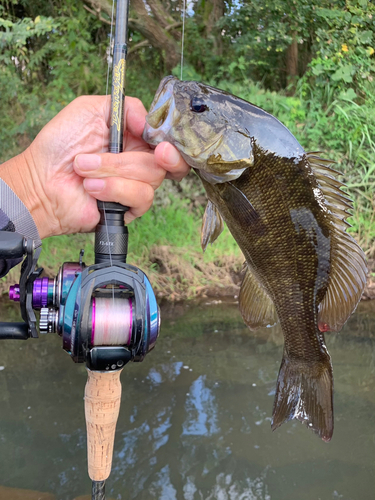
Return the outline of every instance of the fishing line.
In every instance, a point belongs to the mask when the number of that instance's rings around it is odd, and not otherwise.
[[[112,0],[111,23],[110,35],[109,48],[109,53],[107,61],[107,71],[106,86],[106,90],[105,95],[108,96],[109,78],[110,69],[111,57],[113,42],[113,30],[114,8],[115,0]],[[109,239],[108,226],[107,221],[105,203],[104,206],[104,211],[103,209],[107,238],[109,252],[110,262],[111,267],[113,264],[112,259],[111,248]],[[104,128],[103,131],[103,135],[102,150],[104,150]],[[110,100],[107,100],[108,103],[106,108],[110,107]],[[113,63],[113,57],[112,60]],[[113,297],[114,299],[114,294]]]
[[[105,95],[108,96],[109,78],[110,69],[111,63],[112,43],[113,39],[113,28],[114,8],[114,4],[115,0],[112,0],[111,22],[110,36],[109,45],[109,52],[107,58],[107,69],[106,84],[106,88]],[[102,143],[102,149],[104,152],[104,130],[103,128]],[[109,102],[109,107],[110,105],[110,100]],[[107,105],[107,110],[108,108],[108,103]]]
[[[183,18],[182,35],[181,54],[181,81],[183,78],[183,64],[184,58],[183,60],[184,49],[184,45],[185,27],[185,23],[186,5],[186,0],[183,0]]]
[[[107,345],[129,345],[131,340],[133,316],[133,304],[132,299],[115,298],[111,299],[107,298],[94,298],[92,300],[92,334],[91,341],[94,346]]]
[[[93,317],[93,331],[92,336],[94,341],[94,333],[96,333],[96,337],[97,345],[102,345],[104,335],[108,330],[108,326],[111,324],[108,316],[103,319],[102,307],[101,300],[97,299],[95,305],[95,299],[94,297],[93,314],[99,309],[100,312]],[[107,96],[106,111],[105,115],[109,117],[109,122],[110,124],[111,106],[111,98],[108,98],[109,82],[109,76],[111,67],[113,64],[113,38],[114,10],[115,0],[112,0],[111,21],[109,44],[109,48],[107,60],[107,70],[105,95]],[[92,500],[105,500],[105,480],[101,481],[92,481]],[[111,247],[110,243],[107,218],[105,203],[103,205],[103,211],[109,254],[110,266],[113,266]],[[103,127],[102,142],[102,152],[105,151],[104,145],[105,135],[105,127]],[[112,309],[115,309],[114,287],[112,287]],[[118,332],[116,335],[116,339],[120,338]],[[103,328],[104,321],[107,328]],[[111,310],[111,305],[106,308]]]
[[[103,209],[105,223],[106,233],[108,245],[109,258],[111,267],[113,266],[112,255],[110,242],[109,237],[108,227],[106,214],[105,203],[104,206],[104,211]],[[114,295],[113,296],[114,298]]]
[[[110,67],[113,60],[113,56],[111,59],[111,55],[113,51],[113,32],[114,8],[115,0],[112,0],[111,20],[111,24],[109,46],[109,53],[107,59],[107,67],[106,88],[105,95],[108,96],[109,81]],[[108,226],[107,221],[105,203],[103,211],[105,223],[106,232],[109,254],[110,266],[112,267],[113,265],[111,247],[109,237]],[[104,151],[104,137],[105,129],[103,129],[102,144],[102,151]],[[108,112],[111,106],[111,99],[107,100],[107,110]],[[112,297],[114,301],[114,291],[112,287]],[[107,114],[110,115],[110,113]]]

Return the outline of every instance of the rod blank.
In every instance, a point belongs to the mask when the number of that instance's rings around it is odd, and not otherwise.
[[[92,500],[105,500],[105,481],[92,481]]]

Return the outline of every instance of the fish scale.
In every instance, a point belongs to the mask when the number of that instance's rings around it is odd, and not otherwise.
[[[258,236],[256,228],[249,226],[244,229],[231,215],[230,210],[223,209],[221,213],[224,219],[250,265],[256,269],[259,277],[265,284],[267,291],[273,300],[283,329],[288,354],[297,356],[301,355],[305,356],[306,350],[302,346],[306,344],[313,348],[315,358],[320,359],[322,354],[326,359],[326,352],[322,353],[317,335],[317,308],[328,284],[328,269],[318,269],[316,260],[317,252],[326,253],[330,251],[326,238],[320,238],[319,249],[311,248],[310,244],[311,238],[307,237],[296,245],[290,244],[296,237],[296,231],[290,219],[290,210],[307,207],[306,196],[312,209],[316,212],[322,225],[329,223],[317,208],[317,203],[314,197],[302,195],[303,180],[298,167],[291,160],[289,169],[280,164],[280,175],[287,179],[293,178],[293,196],[288,198],[287,206],[279,200],[283,198],[282,183],[276,178],[277,164],[271,164],[272,176],[266,163],[256,164],[232,184],[243,192],[258,213],[263,212],[261,219],[267,230],[264,236]],[[203,181],[209,197],[214,204],[222,205],[219,192],[225,189],[225,184],[212,186]],[[305,308],[299,309],[295,296],[300,294]],[[309,286],[309,281],[315,283],[314,287]],[[281,225],[284,229],[281,234],[279,229]],[[273,203],[265,203],[272,198]],[[310,258],[306,254],[310,251]],[[284,223],[289,220],[288,226]]]

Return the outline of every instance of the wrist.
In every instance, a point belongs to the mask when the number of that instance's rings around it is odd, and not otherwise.
[[[29,211],[37,227],[41,240],[51,234],[48,222],[48,211],[49,202],[45,195],[43,187],[37,174],[30,149],[24,150],[24,152],[0,165],[0,176],[12,190],[21,200]]]

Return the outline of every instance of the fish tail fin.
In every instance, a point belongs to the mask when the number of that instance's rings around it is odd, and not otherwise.
[[[295,418],[305,424],[327,442],[331,439],[333,432],[333,383],[332,368],[329,357],[324,361],[314,362],[288,358],[284,353],[278,377],[273,410],[272,429],[273,431],[285,422]]]

